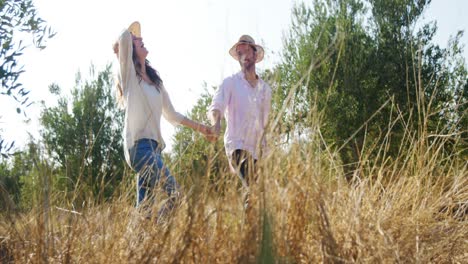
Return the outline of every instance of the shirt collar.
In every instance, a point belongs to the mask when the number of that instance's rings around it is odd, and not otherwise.
[[[247,82],[247,80],[246,80],[244,72],[241,70],[241,72],[240,70],[238,74],[237,74],[239,78],[240,78]],[[258,80],[260,85],[260,83],[263,83],[263,81],[259,75],[257,73]]]

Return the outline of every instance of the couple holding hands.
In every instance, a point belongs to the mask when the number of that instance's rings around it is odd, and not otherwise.
[[[179,187],[176,180],[164,164],[161,153],[165,146],[161,135],[160,122],[162,116],[175,126],[182,125],[204,134],[207,139],[212,142],[216,141],[220,135],[221,119],[225,118],[227,123],[224,138],[224,145],[231,169],[239,176],[244,186],[248,186],[250,177],[253,173],[255,164],[259,156],[258,146],[262,147],[267,146],[263,135],[268,119],[271,103],[271,88],[256,73],[255,64],[261,61],[264,55],[264,50],[248,35],[241,36],[238,42],[233,45],[229,52],[232,57],[239,62],[241,69],[238,73],[224,79],[214,95],[208,114],[211,122],[211,126],[204,125],[189,119],[174,109],[166,89],[158,73],[151,65],[147,59],[148,51],[145,46],[141,34],[141,28],[139,22],[133,22],[119,37],[113,48],[119,62],[119,69],[117,79],[117,100],[119,104],[125,111],[124,128],[123,133],[125,158],[130,167],[138,173],[137,182],[137,206],[143,203],[150,204],[154,202],[152,193],[155,186],[161,185],[170,198],[159,212],[159,216],[163,215],[173,207],[179,193]]]

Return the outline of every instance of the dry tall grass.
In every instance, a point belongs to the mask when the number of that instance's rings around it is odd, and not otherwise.
[[[251,188],[250,207],[244,209],[242,192],[235,177],[229,174],[217,176],[219,185],[225,186],[223,193],[218,193],[207,177],[200,177],[194,186],[186,186],[179,206],[165,222],[157,224],[154,219],[148,220],[134,208],[133,186],[110,202],[103,205],[91,205],[79,212],[44,204],[47,197],[30,212],[19,214],[3,214],[0,223],[0,258],[3,263],[57,263],[298,263],[342,262],[401,263],[413,262],[426,263],[465,263],[468,258],[468,229],[467,220],[468,182],[467,163],[457,157],[456,153],[449,155],[441,149],[447,137],[434,140],[429,136],[408,136],[397,159],[385,157],[385,146],[376,146],[384,150],[372,160],[363,153],[353,183],[348,183],[345,179],[337,155],[324,146],[318,128],[306,143],[294,144],[288,149],[273,151],[258,168],[259,181]],[[374,166],[376,160],[384,161]]]

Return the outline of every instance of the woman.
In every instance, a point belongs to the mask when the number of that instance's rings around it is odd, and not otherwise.
[[[210,128],[189,119],[174,110],[167,92],[159,75],[150,65],[147,59],[148,52],[142,40],[139,23],[135,22],[121,34],[118,40],[114,45],[114,51],[118,57],[119,67],[117,88],[118,100],[125,111],[124,143],[126,160],[132,169],[138,172],[137,183],[137,207],[144,203],[150,207],[154,201],[152,190],[159,182],[170,198],[159,212],[158,217],[164,214],[173,207],[178,194],[178,186],[175,179],[164,165],[161,155],[161,151],[165,146],[161,135],[160,124],[161,114],[173,125],[181,124],[198,131],[206,135],[210,135]]]

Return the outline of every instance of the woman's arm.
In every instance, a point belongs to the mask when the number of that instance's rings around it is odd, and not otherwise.
[[[162,98],[162,113],[165,119],[175,126],[182,124],[182,120],[186,117],[175,110],[172,104],[169,96],[164,86],[164,85],[161,84],[159,88]]]
[[[131,34],[128,30],[124,30],[119,38],[117,47],[114,47],[114,51],[118,52],[117,54],[119,62],[119,68],[120,84],[122,89],[123,95],[126,95],[128,89],[130,85],[130,81],[131,77],[135,72],[134,66],[132,58],[133,48],[132,38]]]
[[[163,115],[171,124],[176,125],[180,124],[190,128],[203,134],[208,135],[212,133],[210,127],[204,125],[189,119],[176,111],[175,110],[172,104],[168,94],[164,87],[161,84],[160,91],[162,96],[163,102]]]
[[[201,133],[205,135],[209,135],[211,134],[211,130],[210,127],[207,126],[189,119],[190,118],[184,117],[181,123],[183,125]]]

